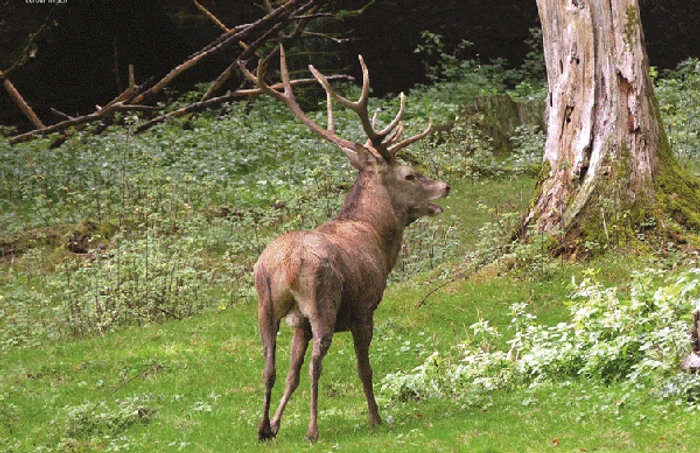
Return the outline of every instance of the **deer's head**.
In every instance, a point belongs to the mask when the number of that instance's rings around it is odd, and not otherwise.
[[[284,48],[280,45],[280,70],[284,90],[280,92],[265,83],[265,67],[262,63],[258,65],[257,74],[253,74],[240,64],[241,69],[248,79],[256,83],[264,92],[281,101],[313,132],[339,147],[360,174],[354,186],[364,193],[370,192],[376,201],[369,200],[384,209],[391,209],[400,221],[405,226],[423,216],[431,216],[443,212],[443,208],[432,201],[448,195],[450,188],[446,183],[425,177],[412,167],[400,164],[396,157],[399,151],[409,145],[427,136],[432,130],[432,119],[422,133],[402,139],[403,129],[402,119],[406,104],[406,97],[401,93],[399,111],[392,121],[382,129],[377,129],[377,115],[370,119],[368,111],[369,85],[369,73],[362,56],[359,56],[363,77],[362,91],[358,101],[351,101],[336,93],[326,77],[310,65],[309,69],[318,82],[324,87],[327,95],[327,125],[325,129],[314,122],[306,115],[295,100],[287,67]],[[336,134],[334,125],[332,104],[333,100],[352,110],[358,115],[367,138],[366,143],[362,144],[345,139]],[[352,203],[353,191],[348,202]]]

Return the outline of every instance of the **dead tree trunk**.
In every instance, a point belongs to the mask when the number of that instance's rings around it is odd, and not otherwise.
[[[673,231],[676,223],[697,229],[700,225],[700,184],[678,166],[662,127],[652,85],[637,0],[537,0],[542,27],[549,88],[548,103],[548,132],[542,173],[531,209],[524,223],[539,233],[546,233],[558,238],[558,251],[574,253],[585,245],[603,248],[635,245],[648,231]]]

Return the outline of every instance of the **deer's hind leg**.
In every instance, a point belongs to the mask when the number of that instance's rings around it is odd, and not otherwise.
[[[319,326],[314,330],[313,337],[313,347],[310,368],[311,387],[310,418],[306,438],[313,442],[317,441],[319,436],[318,431],[318,395],[319,381],[322,369],[322,361],[331,346],[333,333],[333,325],[329,329],[325,326]]]
[[[279,430],[282,416],[286,406],[290,399],[293,393],[299,385],[300,371],[304,361],[304,357],[311,337],[311,332],[308,326],[295,328],[291,342],[290,355],[290,367],[288,376],[286,381],[284,394],[271,423],[272,434],[276,435]]]
[[[254,277],[256,290],[258,294],[258,325],[263,347],[265,362],[263,377],[265,390],[262,416],[257,428],[259,441],[273,438],[276,434],[271,430],[269,415],[272,391],[276,378],[275,360],[277,335],[280,323],[279,319],[275,318],[271,279],[264,266],[261,265],[255,269]]]
[[[271,325],[262,326],[264,319],[260,319],[260,329],[265,360],[265,366],[263,376],[265,389],[263,411],[262,417],[258,425],[258,440],[265,440],[273,438],[276,434],[271,428],[269,416],[272,390],[275,384],[276,376],[275,360],[276,348],[276,338],[279,327],[279,321]]]
[[[318,388],[322,367],[322,361],[331,346],[333,334],[335,330],[335,324],[341,301],[342,280],[330,264],[326,261],[316,268],[312,278],[306,280],[311,284],[295,295],[300,311],[308,321],[311,329],[313,344],[310,367],[309,368],[311,383],[310,418],[306,438],[314,443],[318,438]]]

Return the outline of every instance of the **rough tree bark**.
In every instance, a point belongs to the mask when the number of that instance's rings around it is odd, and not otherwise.
[[[681,224],[696,231],[700,225],[700,187],[696,179],[685,173],[677,164],[662,127],[652,85],[637,0],[537,0],[542,27],[549,88],[548,103],[548,132],[542,173],[530,212],[524,221],[524,226],[559,238],[559,252],[577,253],[586,242],[603,246],[637,245],[638,238],[650,230],[679,237],[677,225]]]

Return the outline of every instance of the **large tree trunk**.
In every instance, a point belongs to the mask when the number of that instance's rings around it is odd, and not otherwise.
[[[548,135],[545,149],[543,171],[531,210],[524,223],[538,232],[560,235],[563,245],[575,250],[585,243],[603,246],[630,244],[653,226],[668,228],[668,219],[698,228],[699,224],[700,191],[696,180],[684,173],[676,163],[661,125],[652,85],[637,0],[537,0],[542,27],[549,88],[548,105]]]

